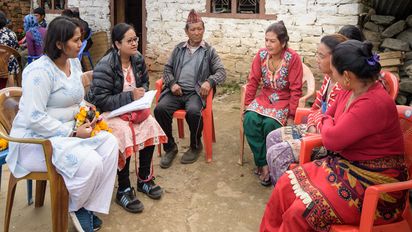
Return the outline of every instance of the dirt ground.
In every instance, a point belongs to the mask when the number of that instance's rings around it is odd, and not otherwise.
[[[155,156],[154,161],[155,174],[157,183],[163,187],[165,192],[161,200],[152,200],[141,193],[137,193],[138,198],[142,201],[145,207],[143,213],[137,214],[132,214],[125,211],[113,201],[109,215],[99,215],[103,220],[103,228],[99,231],[145,231],[178,232],[225,231],[236,231],[240,232],[253,231],[258,231],[259,226],[266,202],[270,195],[272,188],[262,187],[253,172],[254,166],[249,147],[245,145],[245,163],[242,167],[237,164],[239,151],[239,91],[231,94],[221,94],[215,98],[213,107],[217,142],[213,146],[213,163],[206,163],[204,153],[196,163],[188,165],[180,164],[179,160],[183,152],[188,147],[188,137],[179,141],[179,153],[172,166],[168,169],[160,169],[159,164],[159,157]],[[26,204],[26,185],[24,181],[18,184],[11,221],[10,231],[51,231],[51,219],[49,199],[49,193],[46,194],[46,202],[43,208],[35,208]],[[0,196],[0,224],[3,225],[6,194],[9,172],[6,165],[3,166],[2,181]],[[131,170],[132,182],[135,188],[136,180],[133,164]],[[69,231],[75,231],[70,220],[69,221]],[[186,135],[188,135],[188,130],[186,125]]]

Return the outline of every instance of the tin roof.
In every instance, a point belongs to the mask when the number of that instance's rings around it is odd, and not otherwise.
[[[405,19],[407,16],[412,15],[412,0],[372,0],[372,5],[374,9],[375,9],[377,14],[384,15],[390,15],[394,16],[398,19]]]

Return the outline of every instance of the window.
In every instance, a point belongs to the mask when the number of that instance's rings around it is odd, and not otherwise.
[[[59,11],[64,10],[67,6],[67,0],[41,0],[40,6],[48,12]]]
[[[231,13],[231,0],[212,0],[212,7],[211,12],[214,13]]]
[[[237,13],[244,13],[255,14],[259,14],[259,0],[239,0],[237,3]]]
[[[269,15],[265,14],[265,0],[207,0],[206,7],[206,12],[201,15],[209,17],[232,18],[257,19],[276,19],[276,15]]]

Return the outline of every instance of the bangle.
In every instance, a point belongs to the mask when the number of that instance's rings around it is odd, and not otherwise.
[[[76,129],[75,131],[74,129],[71,135],[71,137],[76,137],[77,133]]]

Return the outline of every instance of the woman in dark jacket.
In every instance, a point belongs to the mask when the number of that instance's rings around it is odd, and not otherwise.
[[[118,189],[116,197],[116,202],[126,210],[133,213],[141,212],[144,208],[142,203],[136,198],[134,190],[130,183],[129,174],[130,158],[137,150],[139,153],[139,164],[138,173],[137,190],[146,194],[153,199],[159,199],[163,191],[160,186],[156,185],[152,173],[152,158],[155,145],[166,142],[167,138],[159,125],[151,115],[139,123],[130,123],[119,117],[107,118],[108,113],[143,97],[149,86],[149,79],[145,62],[143,56],[137,51],[138,41],[135,31],[132,26],[121,22],[114,27],[111,34],[112,42],[112,47],[96,66],[93,72],[93,79],[90,90],[87,97],[89,101],[95,105],[103,114],[118,141],[119,145]]]

